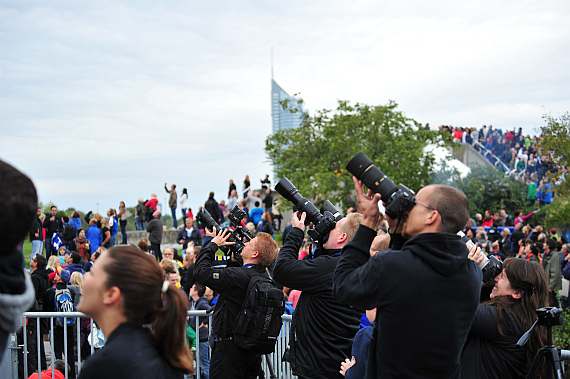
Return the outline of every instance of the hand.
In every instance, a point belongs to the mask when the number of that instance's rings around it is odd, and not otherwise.
[[[221,233],[220,233],[215,237],[213,238],[212,242],[213,242],[220,247],[223,246],[229,245],[233,245],[236,243],[234,242],[227,242],[227,239],[232,235],[231,231],[227,229],[223,229]],[[214,226],[214,230],[215,232],[215,228]]]
[[[39,233],[35,233],[35,237],[39,237]]]
[[[55,216],[51,216],[50,219],[50,221],[54,221],[55,220]]]
[[[356,363],[355,360],[354,355],[350,361],[347,357],[344,362],[341,362],[341,370],[339,371],[341,375],[345,376],[347,370],[351,367]]]
[[[296,212],[292,218],[291,220],[291,224],[292,226],[300,229],[303,231],[305,230],[305,224],[306,214],[304,211],[301,215],[299,212]]]
[[[370,228],[375,229],[379,220],[380,212],[378,207],[378,203],[381,199],[381,194],[375,194],[369,189],[367,194],[364,194],[364,186],[362,182],[353,176],[353,180],[355,187],[357,195],[358,209],[363,215],[363,219],[361,224]]]
[[[184,239],[182,239],[178,242],[181,244],[185,243],[184,242]]]
[[[213,237],[217,236],[217,231],[215,227],[214,226],[212,231],[210,231],[206,226],[205,231],[205,235],[208,236]]]
[[[486,255],[482,254],[481,249],[479,246],[475,245],[470,249],[469,253],[468,258],[474,261],[478,264],[482,262],[484,260],[485,256]]]

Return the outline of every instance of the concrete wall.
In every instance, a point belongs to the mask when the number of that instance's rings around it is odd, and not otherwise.
[[[494,165],[490,162],[482,155],[474,149],[471,145],[466,144],[462,144],[455,148],[450,149],[452,155],[466,165],[472,167],[476,165],[487,166],[492,166]]]
[[[149,233],[145,231],[127,231],[127,243],[137,245],[142,238],[148,239]],[[161,245],[173,245],[178,244],[176,240],[179,230],[164,230],[163,233],[162,241]],[[117,233],[117,240],[119,244],[122,240],[122,235],[119,230]]]

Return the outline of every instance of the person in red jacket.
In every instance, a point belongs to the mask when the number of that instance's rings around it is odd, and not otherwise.
[[[53,378],[58,379],[64,379],[65,377],[66,365],[64,360],[59,359],[54,361],[53,365],[50,365],[47,370],[41,372],[41,377],[37,372],[30,375],[28,379],[52,379],[52,370],[53,372]]]

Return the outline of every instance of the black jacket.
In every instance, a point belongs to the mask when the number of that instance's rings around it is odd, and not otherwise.
[[[220,223],[219,205],[216,200],[212,197],[210,197],[205,203],[205,208],[216,222]]]
[[[498,331],[498,317],[496,306],[490,305],[479,305],[461,356],[461,379],[469,378],[478,379],[497,378],[497,379],[526,377],[531,362],[527,361],[527,345],[521,349],[515,345],[524,332],[519,318],[511,310],[503,310],[502,335]]]
[[[232,324],[240,310],[245,299],[248,285],[252,276],[265,273],[265,267],[259,265],[255,265],[249,268],[245,267],[228,267],[220,269],[216,269],[212,268],[212,263],[214,259],[214,254],[219,248],[214,242],[210,242],[206,247],[201,250],[194,267],[194,277],[197,282],[209,287],[220,295],[214,310],[212,324],[212,334],[223,338],[233,335]]]
[[[189,237],[186,228],[181,229],[178,234],[177,239],[177,244],[180,240],[184,240],[183,247],[183,249],[187,249],[187,246],[190,241],[194,241],[194,246],[201,246],[202,242],[202,238],[200,233],[198,229],[194,227],[192,230],[191,234]]]
[[[204,316],[199,318],[198,324],[205,324],[205,327],[199,327],[199,342],[204,342],[208,341],[209,333],[208,325],[209,323],[209,316]],[[190,299],[191,303],[191,309],[198,310],[209,310],[210,306],[207,299],[204,297],[200,297],[193,305],[193,301],[194,300]],[[196,331],[196,316],[191,316],[188,321],[189,325]]]
[[[362,310],[358,310],[340,302],[337,297],[333,296],[332,289],[334,271],[340,258],[340,251],[328,251],[313,260],[298,260],[298,252],[303,242],[304,232],[298,228],[292,228],[287,237],[285,244],[280,251],[273,272],[274,279],[283,285],[302,292],[293,316],[291,329],[290,348],[291,364],[295,374],[312,378],[343,378],[339,371],[340,363],[346,358],[350,358],[353,339],[359,327]]]
[[[42,230],[43,226],[41,220],[38,218],[36,218],[32,227],[32,228],[29,233],[29,237],[30,241],[38,240],[43,241],[43,232]],[[38,236],[36,237],[35,235],[37,232]]]
[[[51,215],[52,214],[46,214],[46,217],[43,222],[43,226],[46,230],[46,238],[50,238],[51,239],[54,233],[57,233],[63,230],[63,224],[61,219],[59,216],[55,216],[54,221],[50,221]]]
[[[77,379],[132,379],[138,378],[151,379],[175,378],[182,379],[183,374],[175,370],[163,357],[161,353],[154,344],[153,338],[150,329],[127,323],[122,323],[108,337],[104,347],[98,351],[85,362]]]
[[[467,258],[469,251],[458,235],[445,233],[424,233],[409,239],[400,250],[389,250],[370,257],[369,248],[377,232],[361,224],[352,241],[346,245],[335,273],[333,292],[343,301],[365,309],[377,308],[376,322],[370,349],[366,378],[392,377],[413,378],[460,378],[460,355],[478,306],[482,279],[481,270],[475,262]]]
[[[154,218],[148,223],[146,227],[146,231],[149,232],[149,242],[157,244],[161,244],[162,239],[163,235],[163,224],[160,218]]]
[[[31,279],[34,286],[36,299],[38,303],[38,307],[40,311],[43,310],[43,304],[44,296],[47,290],[51,285],[49,279],[49,272],[45,269],[37,269],[31,273]]]
[[[64,289],[69,287],[64,283],[56,283],[56,286],[48,288],[45,293],[44,297],[43,304],[44,311],[48,312],[52,312],[56,311],[54,299],[55,299],[55,293],[57,289]],[[76,303],[74,291],[70,290],[70,293],[74,304]]]

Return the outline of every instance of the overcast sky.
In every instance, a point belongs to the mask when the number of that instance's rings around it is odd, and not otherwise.
[[[265,138],[271,133],[270,83],[271,77],[271,46],[274,51],[274,79],[291,94],[300,92],[309,111],[335,107],[337,99],[379,105],[395,99],[403,113],[421,123],[475,126],[491,124],[498,128],[522,127],[526,133],[543,124],[542,116],[546,111],[556,116],[570,110],[570,3],[566,1],[351,1],[134,1],[1,1],[0,9],[0,157],[32,176],[42,202],[53,201],[61,208],[75,207],[84,211],[117,207],[120,200],[134,206],[138,197],[149,198],[154,191],[165,201],[164,181],[189,189],[191,207],[196,209],[213,189],[218,200],[226,197],[230,177],[240,186],[247,173],[254,183],[272,170],[263,151]]]

